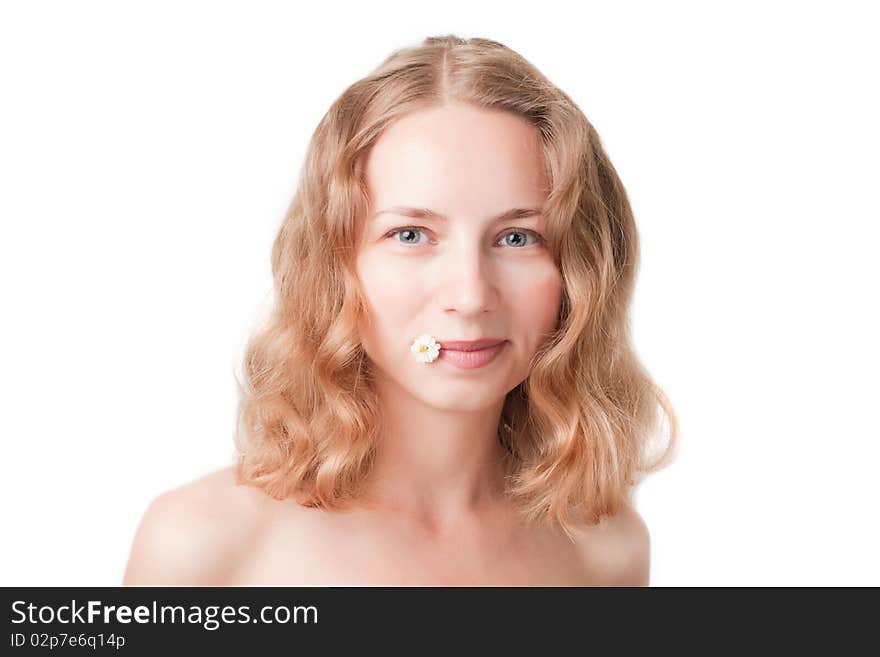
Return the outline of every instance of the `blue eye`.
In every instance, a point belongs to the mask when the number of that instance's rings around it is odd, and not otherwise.
[[[407,227],[405,228],[397,229],[388,235],[389,237],[396,234],[406,236],[404,237],[408,238],[401,242],[407,244],[415,244],[419,242],[413,242],[410,238],[410,236],[414,236],[422,232],[420,229],[412,227]]]
[[[512,236],[526,236],[519,239],[517,246],[524,245],[526,238],[530,236],[534,238],[536,244],[544,240],[537,234],[531,231],[521,230],[514,230],[505,234],[505,236],[501,239],[504,240]],[[507,240],[506,245],[514,246],[514,244]]]
[[[512,246],[518,249],[526,245],[527,239],[530,236],[533,240],[533,244],[539,244],[544,242],[543,237],[534,231],[522,229],[515,229],[507,232],[499,241],[504,241],[506,246]],[[403,240],[397,239],[400,243],[413,245],[421,243],[412,239],[417,239],[418,234],[424,234],[424,228],[420,227],[409,226],[396,229],[385,235],[389,238],[396,235],[405,237]],[[515,242],[511,242],[508,238],[518,235],[526,237],[521,237]]]

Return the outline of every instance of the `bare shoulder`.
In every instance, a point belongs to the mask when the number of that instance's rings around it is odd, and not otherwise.
[[[603,517],[597,525],[591,526],[580,525],[575,534],[578,545],[592,572],[592,577],[603,586],[648,586],[650,577],[650,535],[647,525],[642,517],[630,503],[625,503],[615,515]]]
[[[257,535],[274,500],[259,489],[237,484],[234,468],[230,467],[212,473],[159,495],[149,505],[136,532],[123,581],[123,585],[221,585]]]

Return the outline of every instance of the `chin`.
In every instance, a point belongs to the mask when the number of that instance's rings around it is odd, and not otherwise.
[[[473,389],[456,391],[449,389],[453,386],[448,386],[444,389],[440,389],[429,391],[423,389],[415,392],[415,396],[421,400],[427,405],[434,408],[451,411],[472,412],[491,409],[497,406],[504,396],[499,387],[498,394],[491,393],[484,385],[480,391],[476,393]]]

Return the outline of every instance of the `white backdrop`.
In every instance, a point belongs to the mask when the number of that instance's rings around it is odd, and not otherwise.
[[[112,585],[120,583],[136,525],[152,497],[231,462],[236,396],[233,376],[248,336],[271,298],[269,254],[313,129],[334,98],[397,48],[446,32],[497,39],[521,53],[577,101],[596,128],[631,197],[642,238],[642,260],[632,320],[637,351],[680,413],[683,443],[676,464],[642,484],[636,499],[652,535],[652,585],[880,585],[877,473],[880,437],[873,408],[878,391],[878,157],[877,30],[865,3],[576,3],[444,2],[441,7],[398,2],[351,3],[161,2],[6,2],[0,5],[0,279],[2,286],[2,419],[0,585]]]

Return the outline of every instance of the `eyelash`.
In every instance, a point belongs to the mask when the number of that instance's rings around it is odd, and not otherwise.
[[[507,235],[514,233],[522,233],[532,236],[536,241],[536,245],[544,243],[544,237],[532,230],[515,228],[508,231],[498,239],[502,239]],[[425,232],[429,229],[419,226],[403,226],[405,227],[396,228],[386,234],[384,238],[390,238],[399,233],[404,231]],[[413,243],[397,242],[401,244],[412,246],[418,246],[421,244]],[[517,250],[524,249],[528,247],[511,247]]]

